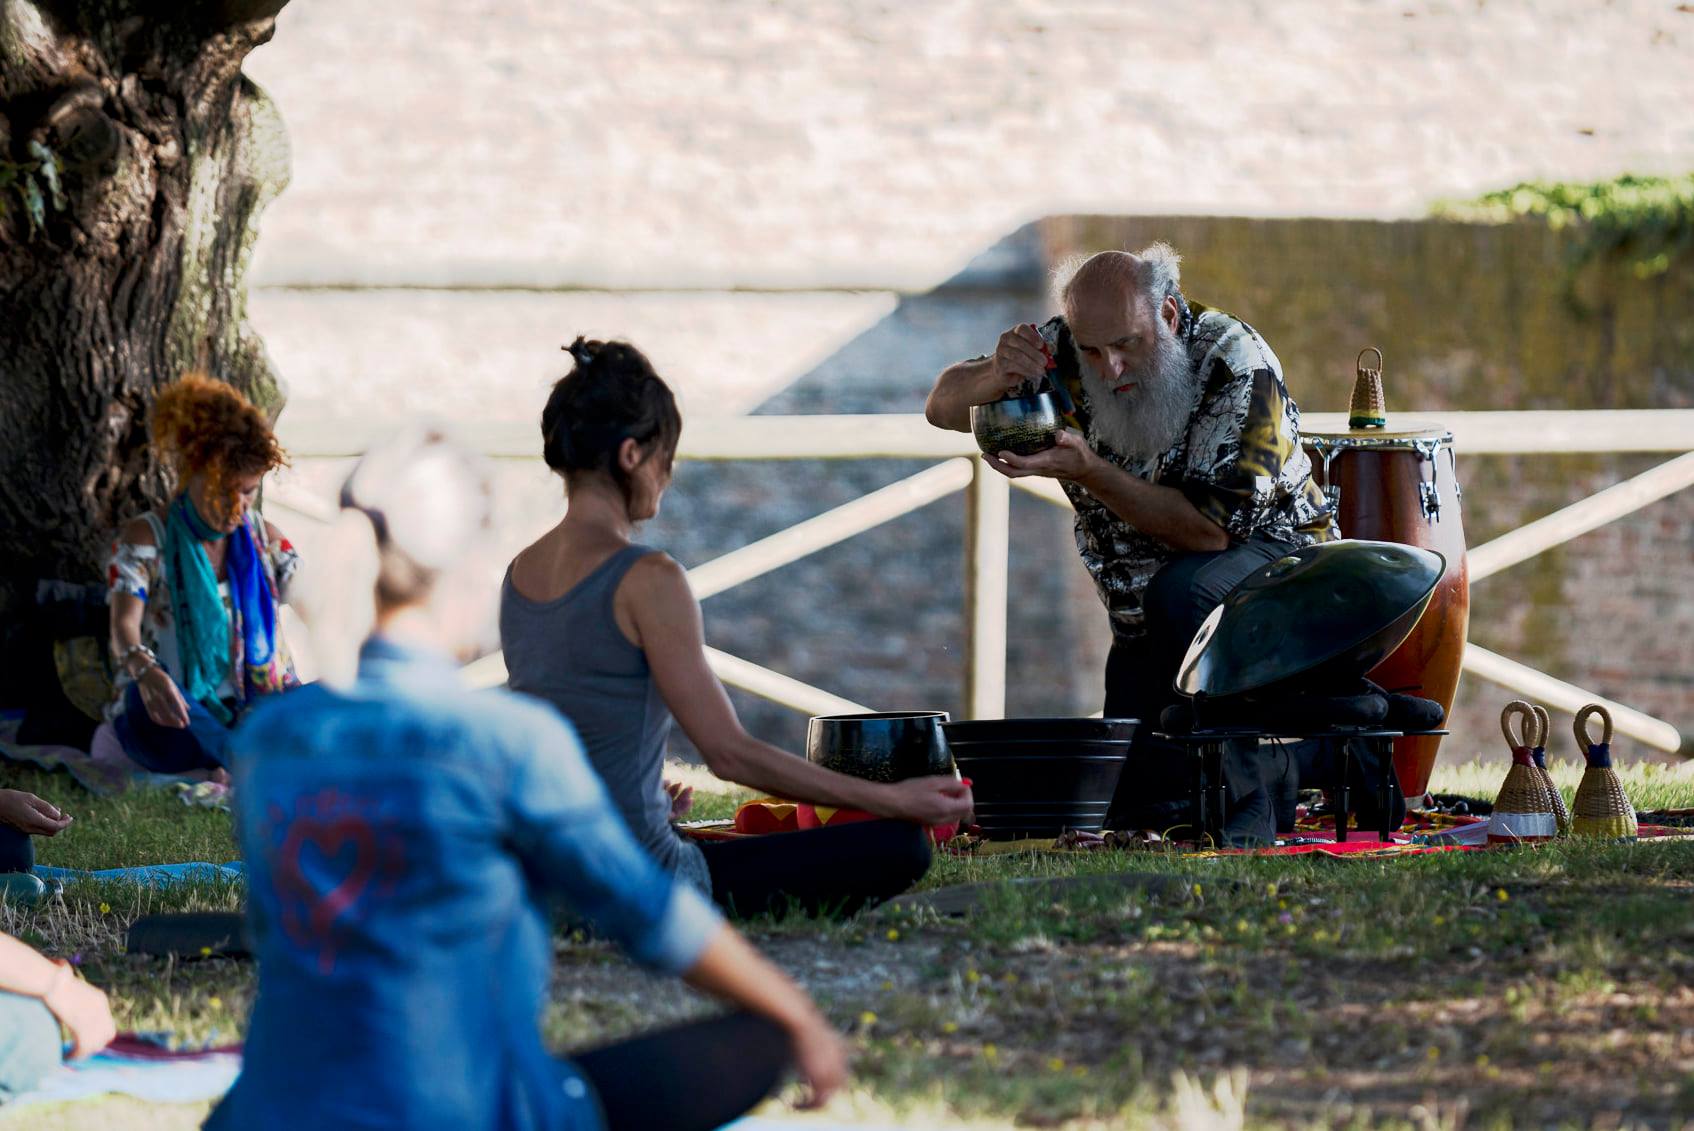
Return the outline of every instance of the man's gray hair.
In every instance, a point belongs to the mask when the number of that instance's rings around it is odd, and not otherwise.
[[[1163,241],[1158,241],[1134,253],[1123,251],[1107,251],[1089,255],[1073,255],[1062,262],[1053,272],[1052,297],[1057,307],[1068,312],[1075,289],[1078,285],[1092,287],[1108,282],[1130,287],[1157,310],[1166,297],[1180,293],[1180,268],[1182,257],[1171,245]]]

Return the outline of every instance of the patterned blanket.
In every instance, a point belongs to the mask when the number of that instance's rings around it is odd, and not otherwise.
[[[0,712],[0,758],[33,765],[49,771],[63,770],[90,792],[102,797],[111,797],[136,789],[161,789],[173,791],[186,805],[226,810],[229,804],[228,787],[205,779],[205,774],[169,775],[152,773],[127,757],[109,723],[98,727],[89,751],[66,745],[22,744],[15,741],[23,719],[20,712]]]

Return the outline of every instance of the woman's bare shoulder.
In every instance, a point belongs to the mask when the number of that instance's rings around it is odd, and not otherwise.
[[[157,541],[153,525],[146,516],[138,516],[127,521],[118,530],[118,541],[133,545],[156,546]]]
[[[626,573],[626,580],[641,588],[670,590],[680,586],[687,589],[687,571],[664,551],[655,550],[639,557]]]

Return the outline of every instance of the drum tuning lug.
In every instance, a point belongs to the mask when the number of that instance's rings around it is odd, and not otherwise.
[[[1433,522],[1440,522],[1441,506],[1438,489],[1436,483],[1432,481],[1420,484],[1420,494],[1422,509],[1426,518]]]
[[[1431,477],[1429,482],[1420,484],[1420,496],[1423,511],[1427,519],[1433,522],[1440,522],[1441,505],[1439,497],[1439,464],[1438,455],[1441,444],[1439,440],[1420,440],[1415,445],[1422,458],[1431,465]]]

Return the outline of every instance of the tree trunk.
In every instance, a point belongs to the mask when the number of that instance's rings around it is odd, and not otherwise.
[[[0,571],[0,628],[13,628],[25,615],[40,579],[97,582],[111,532],[120,521],[164,500],[172,486],[147,441],[147,412],[158,389],[188,370],[228,380],[275,416],[283,399],[282,385],[246,319],[245,281],[259,212],[287,181],[288,148],[280,118],[263,92],[240,73],[246,54],[269,38],[284,0],[0,0]]]

